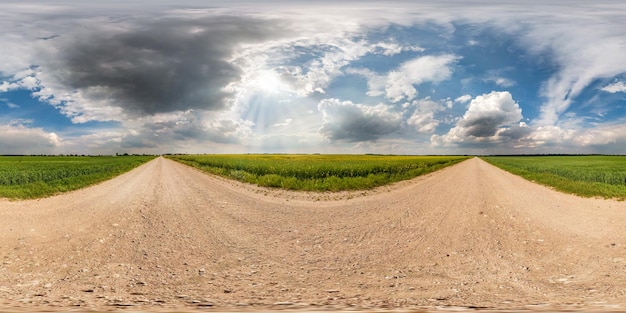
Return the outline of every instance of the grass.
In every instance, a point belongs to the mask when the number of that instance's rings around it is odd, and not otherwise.
[[[411,178],[432,172],[457,163],[468,158],[460,156],[390,156],[368,155],[184,155],[182,156],[168,156],[172,159],[214,174],[244,182],[267,187],[273,187],[294,190],[317,191],[364,190]]]
[[[118,157],[108,156],[93,157],[89,156],[0,156],[0,197],[12,199],[30,199],[44,197],[85,187],[111,178],[134,168],[154,158],[150,156],[122,156]]]
[[[483,157],[482,159],[505,170],[535,182],[552,187],[557,190],[585,197],[594,197],[613,198],[621,200],[626,199],[626,156],[595,156],[511,156]]]

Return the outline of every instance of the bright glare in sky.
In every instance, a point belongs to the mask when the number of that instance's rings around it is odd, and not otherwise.
[[[252,81],[251,83],[252,87],[265,93],[271,95],[276,94],[286,89],[287,87],[280,79],[280,78],[276,72],[269,70],[263,70],[258,72],[258,73]]]

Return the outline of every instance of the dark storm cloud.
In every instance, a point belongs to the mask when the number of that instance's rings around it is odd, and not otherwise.
[[[520,125],[513,125],[508,128],[505,130],[499,133],[499,136],[503,138],[508,141],[514,141],[526,138],[528,136],[532,133],[532,129],[524,124]]]
[[[123,148],[129,149],[146,148],[157,148],[158,144],[154,141],[147,140],[147,139],[141,136],[135,135],[128,135],[130,136],[125,136],[121,142],[120,143],[120,147]]]
[[[483,116],[479,117],[469,120],[463,120],[463,123],[458,124],[465,129],[464,133],[466,136],[481,137],[487,137],[494,136],[504,121],[504,118],[501,114],[496,116]]]
[[[389,107],[384,105],[370,106],[359,104],[355,104],[349,101],[340,102],[338,99],[325,99],[320,102],[318,109],[324,114],[324,123],[320,131],[323,136],[333,141],[341,140],[351,142],[372,141],[377,139],[384,135],[390,134],[399,131],[402,127],[402,119],[400,114],[390,111]]]
[[[235,16],[210,16],[199,18],[172,18],[140,21],[130,25],[109,25],[86,30],[76,35],[66,34],[54,41],[60,57],[47,69],[56,75],[58,83],[74,91],[79,91],[87,100],[102,101],[122,108],[128,113],[139,115],[188,110],[188,109],[219,110],[227,106],[232,93],[224,89],[230,83],[240,79],[240,69],[227,61],[240,43],[253,43],[279,36],[285,28],[277,21]]]

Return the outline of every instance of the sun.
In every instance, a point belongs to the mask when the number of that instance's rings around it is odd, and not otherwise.
[[[271,70],[262,70],[257,73],[252,81],[252,85],[255,89],[263,92],[269,94],[275,94],[281,91],[286,89],[286,85],[282,82],[278,74]]]

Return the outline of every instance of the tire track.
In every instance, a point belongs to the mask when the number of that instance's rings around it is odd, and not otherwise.
[[[165,158],[158,158],[114,179],[79,191],[40,200],[12,202],[0,201],[0,308],[66,308],[74,306],[98,310],[131,305],[146,309],[210,306],[228,309],[293,308],[309,309],[330,306],[337,308],[436,308],[441,306],[499,308],[528,308],[539,303],[555,310],[576,308],[603,309],[625,305],[626,267],[626,203],[608,200],[586,199],[558,193],[500,170],[476,158],[411,181],[333,200],[320,200],[320,194],[294,193],[253,187],[211,176]]]

